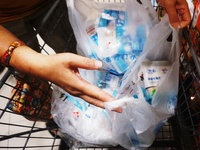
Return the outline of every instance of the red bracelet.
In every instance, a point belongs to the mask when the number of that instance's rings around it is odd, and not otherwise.
[[[1,58],[1,65],[7,67],[11,66],[9,64],[12,54],[15,49],[16,48],[20,46],[26,45],[21,41],[15,41],[9,46],[8,50],[5,51]]]

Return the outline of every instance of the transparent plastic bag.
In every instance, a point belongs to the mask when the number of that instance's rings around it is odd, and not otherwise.
[[[102,60],[104,69],[115,74],[120,75],[124,73],[128,69],[130,64],[136,62],[143,49],[144,44],[147,36],[152,26],[152,20],[155,21],[156,19],[154,16],[152,9],[146,10],[150,7],[150,3],[145,2],[145,6],[140,4],[136,1],[130,1],[126,0],[125,3],[100,2],[96,2],[93,0],[67,0],[67,2],[69,13],[69,17],[78,45],[77,52],[91,58]]]
[[[112,102],[106,102],[105,106],[110,118],[112,125],[112,131],[113,137],[117,143],[124,147],[128,149],[144,149],[152,144],[158,132],[164,121],[170,117],[174,115],[176,106],[178,89],[179,69],[179,53],[180,49],[179,44],[179,34],[178,30],[171,28],[168,21],[168,17],[166,14],[161,22],[154,26],[149,35],[145,44],[144,48],[143,53],[136,63],[131,69],[126,72],[121,81],[121,86],[119,90],[122,91],[118,96],[120,98],[116,101]],[[141,80],[141,63],[146,60],[151,61],[165,60],[169,61],[171,65],[167,72],[162,77],[159,81],[157,85],[156,90],[153,96],[150,105],[147,101],[142,90],[143,84]],[[123,111],[121,114],[115,113],[111,110],[118,107],[122,107]],[[171,36],[173,40],[169,40]]]
[[[61,135],[70,139],[68,140],[75,141],[80,141],[86,145],[111,145],[116,147],[117,143],[113,141],[111,129],[112,131],[111,124],[111,123],[105,110],[92,105],[77,97],[72,96],[61,89],[57,87],[54,87],[53,97],[52,108],[52,115],[54,120],[60,128],[60,132],[64,134]],[[73,143],[77,145],[78,142]]]
[[[158,131],[166,119],[174,115],[174,110],[176,106],[176,100],[178,84],[179,62],[179,44],[178,31],[170,27],[167,14],[159,23],[152,6],[146,1],[142,5],[134,1],[125,0],[125,3],[97,3],[91,0],[86,1],[82,0],[67,0],[69,11],[69,16],[78,44],[77,48],[79,53],[88,57],[100,60],[104,63],[102,70],[85,70],[79,69],[80,75],[89,82],[99,87],[114,96],[118,100],[105,103],[105,110],[91,105],[79,98],[72,96],[58,87],[53,93],[52,114],[55,121],[59,126],[64,138],[71,138],[76,144],[78,140],[86,145],[90,144],[101,145],[110,145],[115,146],[119,144],[123,147],[129,149],[144,149],[152,144]],[[127,17],[124,28],[131,38],[132,47],[138,47],[136,43],[140,41],[141,50],[137,58],[123,53],[117,49],[105,49],[110,51],[99,50],[94,36],[92,39],[90,35],[95,36],[98,31],[96,29],[102,16],[102,12],[107,18],[111,17],[110,12]],[[150,96],[151,100],[147,99],[147,91],[146,86],[142,78],[147,78],[143,71],[144,67],[140,65],[145,61],[168,61],[170,65],[163,75],[159,75],[159,80],[153,90],[153,95]],[[129,63],[125,60],[120,59],[112,64],[105,61],[118,54],[131,59]],[[123,110],[122,114],[114,112],[112,110],[120,106]],[[112,42],[117,40],[107,38]],[[87,27],[91,27],[91,30],[87,30]],[[104,42],[99,42],[104,46]],[[88,119],[88,113],[91,115]],[[141,38],[143,41],[137,40]],[[126,62],[126,66],[122,65]],[[109,58],[105,59],[106,55]],[[101,28],[100,31],[105,30]],[[87,34],[91,32],[94,34]],[[172,34],[172,40],[170,38]]]

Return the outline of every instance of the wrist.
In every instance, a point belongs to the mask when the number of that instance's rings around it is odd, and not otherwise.
[[[41,76],[41,74],[40,72],[43,64],[44,57],[46,57],[46,55],[44,55],[33,50],[30,47],[26,46],[19,46],[21,47],[17,47],[13,52],[12,56],[10,60],[10,66],[14,68],[19,71],[30,74],[37,76]]]
[[[15,41],[9,45],[8,49],[1,55],[1,65],[5,67],[10,67],[10,61],[13,51],[18,47],[25,45],[22,41],[19,41],[17,40]]]

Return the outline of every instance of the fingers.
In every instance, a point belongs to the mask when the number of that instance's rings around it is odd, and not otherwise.
[[[178,14],[176,11],[175,5],[172,5],[168,7],[165,7],[165,9],[169,17],[170,25],[171,23],[172,27],[176,28],[180,26],[180,22]]]
[[[169,17],[169,20],[172,27],[176,28],[180,26],[179,16],[176,9],[176,0],[169,0],[171,1],[165,0],[161,0],[160,3],[163,8],[164,6],[164,8],[166,11]]]
[[[81,95],[80,97],[89,103],[101,108],[104,108],[104,102],[101,101],[95,98],[93,98],[87,95]]]
[[[89,83],[79,76],[78,76],[71,74],[72,78],[70,79],[71,83],[72,84],[68,84],[68,86],[63,89],[65,90],[71,94],[71,95],[75,96],[80,97],[89,103],[94,105],[98,107],[104,108],[104,102],[112,101],[116,99],[109,94],[96,86]],[[121,112],[120,109],[117,109],[115,110],[112,111]]]
[[[85,57],[78,55],[73,54],[69,54],[70,56],[68,60],[70,61],[69,64],[69,65],[79,68],[88,69],[92,70],[94,69],[98,69],[102,67],[102,62],[97,60],[95,60]]]
[[[187,2],[184,0],[169,0],[171,1],[166,0],[162,0],[161,3],[161,4],[165,9],[169,17],[169,20],[172,27],[177,28],[183,28],[185,27],[190,23],[191,19],[189,8]]]
[[[86,95],[84,95],[80,96],[80,97],[89,103],[101,108],[106,108],[104,106],[104,102],[98,100],[98,99],[90,97]],[[119,113],[123,112],[122,111],[122,108],[118,107],[119,108],[115,108],[114,110],[111,110]]]
[[[85,57],[69,53],[64,53],[66,54],[60,54],[52,55],[50,59],[50,57],[48,57],[51,61],[49,62],[55,62],[50,64],[53,68],[55,68],[50,70],[48,76],[49,76],[49,80],[56,84],[70,94],[74,96],[80,97],[89,103],[94,105],[98,107],[104,108],[104,102],[112,101],[116,99],[101,89],[96,86],[91,84],[85,80],[81,77],[78,71],[78,68],[88,69],[87,70],[91,69],[91,70],[100,68],[103,64],[99,61],[96,61]],[[119,111],[117,108],[116,110],[112,110],[115,111]]]
[[[85,96],[83,95],[86,95],[92,99],[88,99],[88,102],[94,104],[96,106],[100,106],[98,107],[104,108],[104,104],[103,106],[102,103],[97,102],[99,101],[102,102],[106,102],[115,100],[111,95],[101,89],[96,86],[89,83],[80,77],[80,78],[77,77],[76,79],[74,76],[74,81],[72,87],[73,85],[73,89],[69,89],[69,87],[68,86],[66,90],[71,94],[76,96],[80,96],[84,97],[85,100]],[[89,101],[91,100],[95,100],[94,99],[98,101]]]
[[[191,19],[190,11],[188,5],[186,1],[185,4],[181,4],[176,6],[177,12],[179,14],[180,18],[179,17],[180,22],[180,26],[181,28],[185,27],[190,23]]]
[[[49,76],[52,79],[49,81],[52,81],[57,84],[61,87],[68,92],[73,95],[79,96],[80,95],[87,95],[91,97],[95,98],[103,102],[113,100],[114,98],[110,95],[94,85],[91,84],[83,79],[80,75],[78,71],[78,68],[92,69],[96,69],[100,67],[101,67],[102,63],[100,61],[96,61],[85,57],[73,54],[67,53],[63,55],[59,54],[55,55],[53,55],[51,60],[55,60],[54,63],[57,62],[56,64],[58,64],[53,67],[56,69],[50,69],[53,71],[50,71]],[[63,65],[61,65],[58,67],[59,64]]]

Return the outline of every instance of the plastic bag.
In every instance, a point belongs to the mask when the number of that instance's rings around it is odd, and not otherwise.
[[[57,123],[60,128],[61,126],[61,132],[66,134],[71,140],[75,139],[84,143],[90,144],[90,145],[94,144],[99,145],[112,145],[116,147],[117,143],[113,141],[111,129],[112,131],[111,124],[111,123],[105,110],[92,105],[79,98],[70,95],[61,89],[57,87],[57,89],[55,86],[53,94],[52,112],[54,121]],[[77,144],[77,141],[76,143],[73,144]]]
[[[125,1],[125,3],[97,2],[92,1],[94,0],[67,0],[67,6],[68,4],[70,22],[71,22],[78,45],[77,52],[91,58],[98,59],[103,62],[104,69],[115,74],[120,75],[124,73],[128,68],[131,63],[135,63],[138,57],[141,53],[147,36],[152,25],[152,19],[155,20],[152,10],[148,11],[144,6],[140,4],[136,1]],[[147,1],[145,4],[147,5]]]
[[[164,121],[170,117],[174,115],[174,111],[176,106],[177,98],[178,87],[179,71],[179,42],[178,31],[170,27],[168,20],[168,16],[165,16],[161,22],[154,26],[149,35],[145,44],[143,52],[144,52],[133,67],[126,72],[121,81],[121,85],[120,90],[124,94],[119,94],[119,99],[114,102],[106,102],[105,106],[110,118],[112,125],[112,131],[113,137],[117,143],[124,147],[128,149],[135,149],[133,148],[142,149],[148,147],[152,144],[158,132]],[[165,60],[169,61],[171,65],[166,74],[162,76],[157,85],[156,90],[152,98],[151,104],[150,106],[145,97],[143,90],[143,84],[141,80],[141,62],[142,62],[147,60],[152,61]],[[121,114],[115,113],[111,110],[118,107],[122,107],[123,111]],[[170,37],[172,37],[172,41],[170,41]]]
[[[152,7],[146,0],[142,5],[134,1],[126,0],[124,4],[114,3],[113,4],[107,3],[97,3],[90,0],[86,1],[82,0],[67,0],[69,11],[69,16],[78,44],[78,53],[88,57],[101,60],[104,65],[103,70],[79,70],[82,77],[86,80],[113,95],[118,100],[105,103],[106,110],[96,107],[86,102],[79,98],[73,97],[66,92],[59,88],[53,92],[52,113],[54,119],[61,129],[63,138],[70,138],[76,142],[80,141],[86,144],[109,145],[114,146],[118,144],[128,149],[143,149],[150,146],[154,140],[157,133],[165,120],[173,115],[176,104],[176,100],[178,84],[179,62],[179,44],[178,32],[170,27],[167,15],[159,24]],[[112,17],[105,13],[111,11],[118,14],[122,14],[127,17],[126,22],[124,27],[131,37],[131,43],[133,48],[140,41],[140,52],[136,59],[132,59],[133,53],[130,58],[128,53],[120,53],[121,51],[112,48],[105,52],[101,51],[95,42],[88,32],[93,31],[94,37],[96,32],[96,21],[103,16],[101,14],[99,18],[99,9],[104,15],[108,15],[107,18]],[[170,66],[163,68],[163,65],[157,66],[164,71],[159,77],[156,86],[154,83],[153,95],[149,98],[145,83],[141,78],[147,78],[143,71],[144,67],[140,65],[145,61],[166,61],[170,63]],[[122,59],[118,59],[119,61],[112,64],[105,60],[112,60],[112,57],[119,54],[132,60],[128,63]],[[121,114],[110,111],[120,106],[124,110]],[[92,30],[86,30],[91,24]],[[139,40],[133,40],[138,37],[141,38],[142,42]],[[104,40],[116,41],[111,38]],[[104,47],[106,42],[100,42]],[[89,109],[90,118],[87,118]],[[152,77],[149,79],[157,79],[157,77]],[[171,33],[173,38],[170,41]],[[110,59],[105,59],[108,55]],[[119,66],[125,64],[125,66]]]

